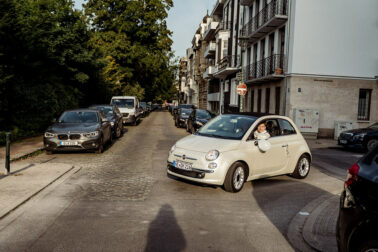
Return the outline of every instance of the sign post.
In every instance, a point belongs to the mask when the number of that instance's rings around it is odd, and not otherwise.
[[[245,96],[247,92],[247,88],[246,84],[242,83],[240,83],[237,87],[237,92],[240,96],[241,100],[240,105],[240,112],[244,112],[244,104]]]

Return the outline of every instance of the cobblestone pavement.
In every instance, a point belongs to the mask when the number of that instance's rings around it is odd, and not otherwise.
[[[169,149],[179,139],[187,135],[184,129],[175,129],[172,118],[168,112],[154,112],[135,127],[128,126],[126,133],[102,154],[76,153],[47,155],[43,154],[26,161],[31,162],[66,163],[81,167],[80,171],[58,184],[52,186],[33,201],[26,204],[0,223],[0,251],[198,251],[296,251],[299,246],[288,239],[287,231],[292,219],[305,206],[320,196],[330,196],[342,188],[342,182],[314,169],[306,179],[300,181],[284,176],[247,183],[240,193],[232,194],[225,192],[222,188],[200,185],[170,178],[166,174],[166,161]]]

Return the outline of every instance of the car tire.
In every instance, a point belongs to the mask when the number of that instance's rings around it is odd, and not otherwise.
[[[378,249],[378,241],[376,238],[375,240],[371,240],[361,243],[363,244],[359,247],[357,251],[360,252],[364,252],[377,251]]]
[[[115,133],[116,138],[120,138],[122,133],[122,128],[118,126],[116,130],[116,135]]]
[[[103,143],[103,137],[101,137],[99,145],[97,150],[96,151],[97,154],[99,154],[103,153],[104,148]]]
[[[310,159],[307,154],[303,154],[299,159],[296,166],[294,172],[290,175],[292,175],[292,177],[299,179],[303,179],[307,177],[310,171],[311,165]]]
[[[224,187],[225,191],[235,193],[239,192],[242,189],[247,178],[248,177],[246,172],[247,170],[246,166],[243,163],[239,162],[235,162],[229,169],[226,175],[224,183]]]
[[[376,145],[377,147],[378,141],[377,139],[372,139],[368,141],[366,145],[366,149],[369,151],[370,151],[375,148]]]

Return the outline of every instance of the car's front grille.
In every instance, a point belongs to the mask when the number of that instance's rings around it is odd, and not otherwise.
[[[129,115],[129,113],[122,113],[123,117],[128,117]]]
[[[71,136],[70,134],[70,139],[73,140],[77,140],[81,138],[81,135],[79,134],[72,134]]]
[[[340,136],[341,139],[349,140],[350,139],[354,136],[353,135],[352,133],[341,133]]]
[[[178,174],[190,177],[199,179],[203,179],[205,175],[205,173],[196,172],[192,171],[187,171],[176,168],[171,165],[168,165],[168,169],[173,172]]]
[[[66,134],[59,134],[58,137],[59,140],[68,140],[68,135]]]

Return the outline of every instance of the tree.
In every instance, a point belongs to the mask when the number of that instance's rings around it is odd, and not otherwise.
[[[104,55],[108,60],[108,65],[105,69],[104,74],[104,78],[115,94],[133,94],[138,93],[140,98],[146,97],[147,100],[153,100],[156,96],[160,96],[166,94],[173,84],[170,61],[172,57],[171,49],[172,41],[170,37],[172,33],[168,30],[167,25],[165,20],[168,15],[168,11],[173,5],[172,0],[137,0],[133,1],[125,0],[114,1],[110,0],[89,0],[85,6],[85,12],[93,29],[94,34],[93,46],[103,51]]]
[[[72,0],[1,0],[0,5],[0,113],[0,129],[5,130],[19,129],[19,131],[27,133],[39,132],[47,126],[52,118],[67,109],[85,105],[101,97],[99,93],[106,92],[106,88],[101,81],[99,73],[105,64],[100,59],[97,51],[89,47],[89,41],[92,35],[88,29],[84,18],[80,12],[73,10]]]

